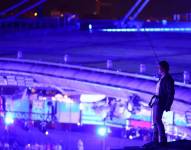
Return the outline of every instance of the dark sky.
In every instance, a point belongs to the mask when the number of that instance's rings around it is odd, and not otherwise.
[[[147,16],[162,16],[171,15],[175,13],[178,13],[191,12],[191,0],[151,0],[150,2],[144,10],[142,14],[142,15]]]
[[[191,0],[150,0],[149,4],[148,5],[141,14],[140,16],[144,17],[142,18],[149,17],[158,17],[171,15],[175,13],[178,13],[191,12]],[[45,11],[49,11],[53,9],[57,9],[58,8],[65,11],[71,11],[79,13],[93,13],[95,10],[95,1],[97,0],[46,0],[48,1],[44,4],[44,9]],[[109,3],[113,4],[109,6],[105,6],[102,10],[102,12],[111,17],[111,16],[115,16],[120,17],[118,16],[123,16],[128,9],[132,4],[134,2],[136,2],[136,0],[100,0],[104,3]],[[13,3],[13,0],[0,0],[0,10],[2,10],[11,3]],[[21,0],[14,0],[14,3],[16,3]],[[113,8],[108,8],[111,7]]]
[[[191,0],[150,0],[149,4],[147,6],[144,10],[141,16],[147,17],[148,16],[164,16],[171,15],[177,12],[179,12],[181,13],[190,11],[191,13]],[[91,12],[91,10],[95,9],[94,5],[96,0],[52,0],[48,0],[49,3],[46,4],[51,6],[50,7],[55,8],[55,7],[71,9],[73,10],[78,9],[79,13],[80,11],[84,12],[84,10],[90,10],[86,12]],[[116,11],[113,13],[123,14],[127,11],[128,7],[129,6],[134,2],[136,2],[136,0],[100,0],[104,3],[108,2],[112,4],[113,5],[111,9],[105,7],[103,11],[107,12],[108,10],[108,14],[112,12],[110,11],[112,10]]]

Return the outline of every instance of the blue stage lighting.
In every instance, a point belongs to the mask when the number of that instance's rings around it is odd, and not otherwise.
[[[107,136],[108,132],[108,131],[107,127],[99,127],[97,130],[97,134],[100,136],[105,137],[103,136]]]
[[[47,131],[46,130],[45,135],[48,136],[49,132]]]
[[[129,135],[129,139],[132,140],[133,138],[133,136],[131,135]]]
[[[88,28],[89,26],[89,30],[92,30],[92,24],[89,24]]]
[[[142,28],[138,29],[134,28],[124,28],[120,29],[122,28],[114,29],[101,29],[101,31],[106,32],[190,32],[191,30],[191,28],[176,28],[178,27],[174,28],[173,27],[169,28],[166,28],[162,27],[164,28]]]
[[[9,125],[14,123],[14,119],[12,115],[11,114],[7,114],[4,120],[6,125]]]
[[[164,19],[163,21],[162,19],[162,23],[164,26],[167,25],[168,21]]]

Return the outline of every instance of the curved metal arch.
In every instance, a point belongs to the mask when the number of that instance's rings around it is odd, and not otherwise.
[[[125,98],[130,94],[135,93],[140,94],[145,100],[149,101],[151,95],[155,93],[155,85],[158,78],[141,75],[128,73],[124,73],[99,69],[95,69],[84,67],[75,66],[62,64],[43,62],[37,61],[24,60],[10,59],[0,59],[0,72],[2,73],[4,72],[12,74],[29,75],[31,76],[39,83],[47,85],[53,85],[59,87],[67,87],[71,89],[74,89],[80,92],[96,93]],[[185,105],[191,105],[190,98],[191,86],[176,82],[176,92],[175,99],[176,101]]]

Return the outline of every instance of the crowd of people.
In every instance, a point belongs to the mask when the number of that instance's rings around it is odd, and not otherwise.
[[[20,144],[17,142],[16,141],[12,142],[8,142],[0,141],[0,149],[3,150],[64,150],[64,147],[60,144],[41,144],[37,143],[31,144],[25,144],[27,145]]]

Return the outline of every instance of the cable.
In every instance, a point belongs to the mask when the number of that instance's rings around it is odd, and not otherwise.
[[[159,62],[159,56],[158,56],[153,44],[152,41],[149,36],[148,33],[145,32],[145,36],[148,41],[148,42],[150,46],[155,59],[157,66]]]

